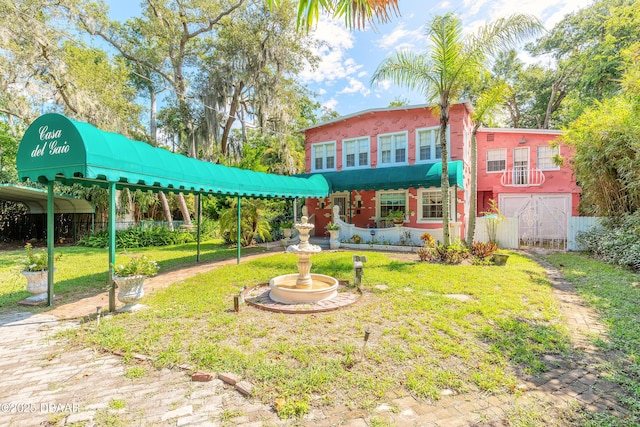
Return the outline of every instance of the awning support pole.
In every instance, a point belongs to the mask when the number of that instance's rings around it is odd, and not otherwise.
[[[241,252],[241,198],[242,197],[238,196],[237,201],[237,264],[240,264]]]
[[[108,223],[109,245],[109,269],[108,267],[109,274],[108,278],[109,300],[109,312],[115,312],[116,308],[115,293],[115,283],[113,279],[113,265],[115,265],[116,235],[115,225],[116,207],[116,187],[115,182],[109,182],[109,206]]]
[[[294,198],[293,201],[293,223],[295,224],[297,221],[297,198]]]
[[[200,255],[201,245],[200,247],[201,239],[201,209],[202,203],[201,198],[201,194],[196,194],[197,200],[197,253],[196,262],[200,262]]]
[[[48,181],[47,210],[47,233],[48,269],[48,284],[47,305],[52,307],[54,299],[54,181]]]

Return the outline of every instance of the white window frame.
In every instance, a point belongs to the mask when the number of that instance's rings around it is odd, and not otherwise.
[[[408,165],[409,151],[408,131],[404,131],[381,134],[377,135],[377,167],[386,167],[404,165]],[[391,159],[392,161],[384,163],[382,161],[382,144],[381,140],[387,137],[391,137]],[[404,138],[405,146],[405,160],[401,162],[397,162],[395,159],[395,153],[397,149],[397,145],[396,137],[400,136],[401,134]]]
[[[559,170],[561,167],[553,163],[553,157],[560,154],[560,147],[558,146],[553,147],[553,146],[546,145],[544,146],[536,146],[536,165],[537,169],[544,170]],[[540,149],[547,149],[552,150],[551,156],[546,157],[549,159],[550,165],[549,167],[541,167],[540,156]]]
[[[441,161],[441,157],[435,157],[437,147],[439,147],[439,143],[437,140],[437,136],[439,136],[440,126],[429,127],[416,129],[415,134],[415,164],[429,163],[433,163]],[[432,155],[430,159],[420,159],[420,140],[419,135],[424,132],[432,132],[433,136],[430,142]],[[448,124],[446,134],[448,153],[450,146],[450,128]]]
[[[507,165],[507,149],[505,148],[501,148],[497,149],[490,149],[486,150],[486,172],[489,173],[503,173],[506,171]],[[490,171],[489,168],[489,162],[492,161],[496,161],[495,159],[491,161],[488,154],[492,152],[503,152],[504,168],[500,170]]]
[[[405,220],[409,213],[409,192],[406,190],[380,190],[376,192],[376,213],[378,218],[382,220],[386,218],[386,216],[383,216],[381,210],[382,208],[381,203],[382,195],[389,194],[403,193],[405,197]]]
[[[327,142],[315,143],[311,145],[311,171],[336,171],[337,161],[336,141],[325,141]],[[326,146],[330,146],[333,145],[334,153],[334,165],[331,169],[326,167],[327,160],[326,151]],[[322,168],[316,168],[316,152],[321,146],[323,151],[322,156]]]
[[[417,223],[427,223],[442,222],[442,216],[438,217],[434,217],[424,218],[424,212],[423,197],[425,194],[432,193],[437,194],[440,199],[441,199],[442,189],[433,187],[435,188],[423,189],[418,190],[417,198],[418,206],[418,214]],[[442,199],[439,204],[442,206]]]
[[[371,152],[370,139],[369,135],[364,137],[361,137],[345,139],[342,142],[342,169],[359,169],[366,168],[370,167],[371,163]],[[353,166],[347,166],[347,144],[355,144],[355,158]],[[364,153],[364,151],[360,151],[361,143],[363,140],[366,144],[367,164],[363,165],[360,164],[360,155]]]

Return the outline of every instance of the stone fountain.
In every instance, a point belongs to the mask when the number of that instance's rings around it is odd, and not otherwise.
[[[315,225],[308,223],[308,216],[302,216],[300,223],[296,223],[295,227],[299,232],[300,244],[288,246],[286,252],[296,254],[299,259],[297,265],[299,274],[288,274],[272,278],[269,283],[270,290],[270,298],[274,301],[286,304],[298,304],[313,303],[330,299],[337,296],[338,280],[330,276],[310,273],[311,266],[310,257],[314,254],[321,252],[320,246],[309,244],[309,234]]]

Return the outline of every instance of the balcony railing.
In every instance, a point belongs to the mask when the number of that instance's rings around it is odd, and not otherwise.
[[[545,177],[543,171],[539,169],[513,168],[515,169],[506,169],[501,178],[501,184],[504,186],[541,186],[545,181]]]

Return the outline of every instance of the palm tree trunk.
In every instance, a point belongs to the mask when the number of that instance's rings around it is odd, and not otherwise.
[[[184,227],[190,229],[192,226],[190,215],[183,193],[178,193],[177,196],[179,204],[179,208],[182,214],[183,219],[184,223],[183,222]]]
[[[477,215],[477,131],[479,127],[479,124],[475,124],[472,131],[471,142],[471,169],[470,198],[469,217],[466,243],[468,247],[473,243],[475,234]]]
[[[442,166],[441,184],[442,198],[442,211],[443,217],[442,221],[443,233],[443,245],[448,246],[450,245],[449,224],[449,213],[450,209],[449,204],[449,194],[448,159],[448,151],[446,135],[449,116],[449,107],[448,98],[443,98],[440,107],[440,139]]]
[[[161,202],[165,218],[168,224],[169,229],[174,232],[174,226],[173,222],[170,208],[166,196],[163,192],[158,192],[158,196]]]

